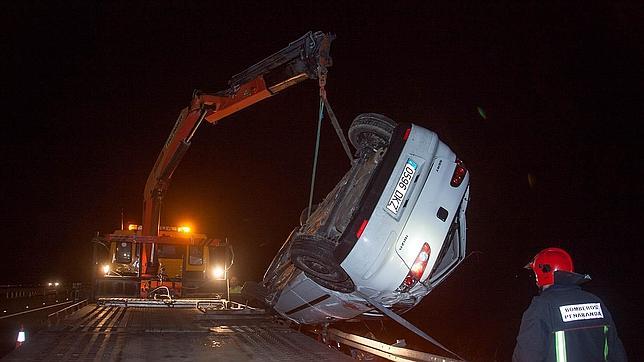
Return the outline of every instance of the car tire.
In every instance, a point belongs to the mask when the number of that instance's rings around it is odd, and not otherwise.
[[[383,115],[375,113],[365,113],[357,116],[353,121],[348,132],[348,136],[353,146],[358,150],[365,148],[377,149],[385,147],[389,144],[393,131],[396,126],[396,122]]]
[[[291,263],[301,270],[310,278],[319,284],[330,289],[345,292],[354,289],[353,283],[342,267],[336,262],[332,252],[332,246],[330,242],[322,237],[309,235],[297,235],[293,240],[290,250]]]

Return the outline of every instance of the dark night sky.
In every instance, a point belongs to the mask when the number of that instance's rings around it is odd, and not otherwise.
[[[432,335],[473,360],[508,360],[521,314],[535,292],[521,267],[542,247],[557,245],[570,249],[578,269],[595,277],[588,289],[600,295],[612,309],[629,353],[635,355],[641,330],[641,300],[633,297],[643,255],[639,227],[642,223],[643,175],[638,148],[642,135],[643,6],[634,3],[546,5],[540,4],[449,5],[392,7],[342,7],[319,2],[295,7],[241,6],[228,8],[185,1],[158,5],[146,3],[124,5],[69,4],[64,7],[32,2],[5,4],[1,16],[3,128],[1,193],[4,262],[0,264],[0,283],[40,281],[54,276],[76,281],[88,277],[91,237],[95,232],[107,233],[119,227],[121,207],[128,221],[139,222],[144,182],[181,108],[188,104],[193,89],[220,90],[234,74],[284,46],[310,29],[336,32],[327,90],[334,109],[345,129],[359,112],[379,112],[399,121],[411,121],[432,129],[465,161],[471,172],[471,200],[468,212],[468,248],[472,253],[459,270],[406,317],[424,326]],[[211,236],[228,237],[237,250],[236,273],[243,279],[258,279],[307,204],[317,117],[317,83],[311,80],[222,121],[218,126],[203,126],[175,176],[166,200],[162,222],[171,226],[187,220]],[[316,198],[324,197],[349,166],[329,123],[324,124]]]

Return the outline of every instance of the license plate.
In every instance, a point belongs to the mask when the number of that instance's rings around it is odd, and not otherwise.
[[[410,189],[418,164],[412,160],[408,159],[400,176],[395,189],[390,198],[386,208],[396,216],[402,207],[406,193]]]

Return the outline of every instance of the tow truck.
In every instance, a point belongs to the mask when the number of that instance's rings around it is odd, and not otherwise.
[[[105,236],[98,236],[93,239],[95,247],[94,258],[95,286],[95,297],[128,297],[135,298],[153,296],[161,292],[179,297],[196,296],[222,296],[221,289],[213,286],[219,279],[225,282],[224,294],[228,294],[227,262],[232,254],[230,245],[220,239],[209,239],[203,234],[196,234],[184,227],[162,227],[159,222],[164,197],[170,185],[171,177],[191,145],[192,140],[201,124],[205,122],[216,124],[222,119],[308,79],[318,79],[321,86],[325,81],[328,67],[332,65],[330,46],[335,35],[319,32],[309,32],[279,51],[232,77],[228,83],[228,88],[214,93],[207,93],[197,90],[193,94],[190,104],[181,110],[173,128],[159,154],[146,182],[143,197],[143,210],[142,225],[115,232]],[[100,258],[100,246],[110,251],[107,260]]]
[[[94,248],[94,264],[96,271],[94,283],[94,297],[119,297],[144,298],[164,295],[174,297],[200,297],[220,299],[229,299],[229,283],[228,272],[234,260],[231,246],[225,240],[208,238],[205,234],[196,233],[188,226],[160,226],[156,237],[141,235],[142,226],[130,224],[126,230],[117,230],[107,236],[97,236],[92,240]],[[156,265],[155,274],[146,274],[142,272],[141,264],[142,254],[146,249],[150,250],[151,245],[155,246],[153,258]]]
[[[125,230],[118,230],[108,235],[98,235],[92,239],[94,247],[94,300],[80,301],[67,309],[71,313],[66,318],[56,315],[57,324],[35,336],[33,340],[7,356],[6,360],[43,359],[51,360],[92,359],[110,360],[151,359],[177,360],[181,359],[254,360],[268,361],[301,360],[341,361],[350,359],[346,350],[358,358],[375,355],[392,360],[456,361],[448,358],[413,350],[342,332],[327,325],[310,329],[308,335],[291,322],[257,306],[230,300],[226,270],[232,262],[230,246],[223,240],[210,238],[183,227],[166,227],[159,225],[163,200],[173,174],[188,149],[197,130],[204,121],[215,124],[225,117],[309,79],[318,79],[322,101],[328,104],[324,90],[327,68],[331,66],[330,46],[335,36],[318,31],[307,33],[283,49],[231,78],[226,89],[215,93],[194,92],[190,104],[182,110],[149,175],[144,189],[142,225],[132,225]],[[223,281],[223,291],[210,282]],[[332,120],[339,135],[337,120]],[[108,258],[99,257],[102,249]],[[345,152],[351,156],[344,141]]]

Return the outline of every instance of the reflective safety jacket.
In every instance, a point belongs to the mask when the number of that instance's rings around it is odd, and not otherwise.
[[[555,275],[555,284],[542,291],[540,295],[534,297],[528,309],[524,312],[513,356],[513,362],[540,361],[574,362],[611,361],[627,361],[627,357],[610,313],[601,300],[593,294],[583,290],[578,286],[590,278],[576,273],[557,271]]]

